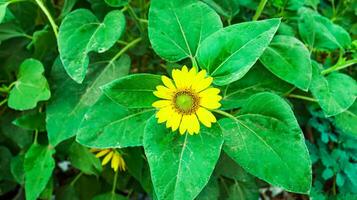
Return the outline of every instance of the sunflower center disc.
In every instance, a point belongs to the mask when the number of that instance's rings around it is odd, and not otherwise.
[[[183,93],[176,95],[176,99],[175,103],[178,109],[179,109],[185,112],[189,112],[194,106],[194,99],[191,95]]]

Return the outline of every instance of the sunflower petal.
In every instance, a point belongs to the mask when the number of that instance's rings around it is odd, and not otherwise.
[[[113,151],[110,151],[104,158],[102,161],[102,164],[103,166],[107,164],[111,159],[113,155]]]
[[[115,152],[112,159],[111,164],[111,168],[116,172],[118,170],[119,166],[119,157],[120,155],[116,152]]]
[[[167,88],[175,90],[173,89],[177,89],[176,88],[171,79],[166,76],[161,76],[162,81]]]
[[[172,101],[166,100],[159,100],[155,102],[151,105],[156,108],[161,108],[165,107],[170,106],[171,102]]]
[[[102,150],[95,155],[95,157],[99,158],[105,155],[109,152],[110,152],[110,149],[105,149],[103,150]]]
[[[211,112],[204,108],[200,107],[200,109],[199,107],[196,113],[198,117],[198,118],[202,124],[203,124],[207,127],[211,127],[211,123],[212,123],[216,122],[216,118],[215,117]]]

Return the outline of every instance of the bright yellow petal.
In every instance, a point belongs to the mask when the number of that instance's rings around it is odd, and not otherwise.
[[[218,88],[210,88],[206,89],[200,92],[199,95],[201,97],[208,96],[217,95],[221,92],[220,91]]]
[[[102,161],[102,165],[106,165],[111,159],[113,155],[113,151],[110,152],[106,155]]]
[[[158,117],[158,123],[161,123],[167,121],[173,111],[171,107],[169,106],[167,107],[161,108],[156,114],[157,119]]]
[[[208,109],[216,109],[222,106],[221,105],[219,102],[219,101],[221,98],[221,97],[217,95],[209,98],[205,97],[200,99],[200,106],[204,107]]]
[[[172,115],[171,121],[172,119],[170,126],[171,124],[172,131],[176,131],[178,129],[182,118],[182,114],[178,113],[179,112],[174,112]]]
[[[195,114],[192,114],[188,116],[189,120],[188,131],[190,135],[193,135],[194,133],[198,134],[199,133],[200,125],[199,127],[199,122]]]
[[[179,129],[180,134],[183,135],[186,131],[187,130],[190,123],[189,119],[190,121],[189,115],[183,115],[182,118]]]
[[[104,149],[106,150],[102,150],[95,155],[98,159],[99,158],[105,155],[110,151],[112,150],[108,149]]]
[[[161,76],[162,81],[167,88],[172,89],[176,89],[176,88],[171,79],[166,76]]]
[[[115,152],[112,159],[111,164],[111,168],[116,172],[118,170],[119,166],[119,159],[120,155],[116,152]]]
[[[124,160],[122,156],[120,154],[119,159],[119,167],[121,171],[125,171],[126,169],[126,165]]]
[[[173,69],[175,70],[172,70],[172,76],[174,81],[177,88],[181,88],[183,84],[182,85],[181,71],[177,69]]]
[[[167,100],[159,100],[155,102],[151,105],[156,108],[161,108],[166,107],[171,105],[171,101]]]
[[[184,65],[181,70],[183,73],[188,73],[188,69],[186,65]]]
[[[173,90],[170,89],[161,85],[160,85],[156,87],[157,91],[154,92],[154,95],[160,98],[167,99],[171,99],[173,95]]]
[[[198,118],[202,124],[203,124],[207,127],[211,127],[211,123],[212,123],[216,122],[216,118],[215,117],[211,112],[204,108],[200,107],[196,112],[196,113],[198,117]]]
[[[199,81],[195,81],[194,85],[191,87],[197,92],[199,92],[209,87],[213,81],[213,78],[212,77],[208,77],[204,79],[202,79]]]

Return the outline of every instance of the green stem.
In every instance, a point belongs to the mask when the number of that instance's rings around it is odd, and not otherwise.
[[[128,6],[127,6],[129,10],[129,14],[130,14],[132,18],[134,18],[135,23],[138,27],[141,33],[144,33],[143,28],[140,22],[139,18],[136,14],[132,7],[128,4]]]
[[[288,94],[290,95],[287,95],[287,97],[292,98],[300,99],[312,102],[317,102],[317,100],[313,98],[305,96],[292,94]]]
[[[194,67],[198,73],[199,68],[198,67],[198,65],[196,59],[194,57],[190,57],[192,63],[192,67]]]
[[[112,198],[112,200],[115,193],[117,183],[118,173],[119,170],[118,169],[115,173],[114,180],[113,181],[112,194],[113,194]]]
[[[34,140],[34,144],[38,144],[38,130],[35,130]]]
[[[332,72],[340,70],[346,68],[355,64],[357,64],[357,59],[351,59],[353,60],[349,60],[345,62],[342,64],[337,64],[329,68],[322,71],[321,74],[324,75],[325,75]]]
[[[214,112],[226,117],[231,118],[229,119],[237,120],[234,116],[229,113],[226,112],[221,110],[211,110]]]
[[[8,98],[4,99],[4,100],[0,102],[0,106],[4,105],[8,100]]]
[[[259,18],[261,14],[264,9],[265,6],[267,2],[267,0],[261,0],[256,11],[255,15],[253,17],[253,21],[257,21]]]
[[[70,186],[72,186],[73,188],[74,185],[83,174],[83,172],[81,172],[71,181]]]
[[[58,30],[57,32],[58,27],[55,22],[50,13],[43,3],[42,0],[35,0],[38,5],[44,13],[48,19],[50,23],[56,38],[58,38]]]
[[[143,39],[139,37],[140,38],[138,38],[134,40],[129,43],[122,49],[110,60],[109,64],[110,64],[116,60],[124,53],[129,49],[135,45]]]

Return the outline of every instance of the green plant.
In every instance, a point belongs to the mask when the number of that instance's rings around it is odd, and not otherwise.
[[[357,173],[355,143],[357,132],[356,104],[357,90],[356,77],[357,49],[354,10],[357,4],[353,1],[285,0],[260,1],[250,0],[165,0],[134,0],[130,1],[120,0],[0,0],[0,155],[0,195],[10,198],[50,199],[53,194],[59,199],[143,199],[147,197],[155,199],[258,199],[259,188],[271,185],[292,193],[309,195],[314,198],[355,198]]]

